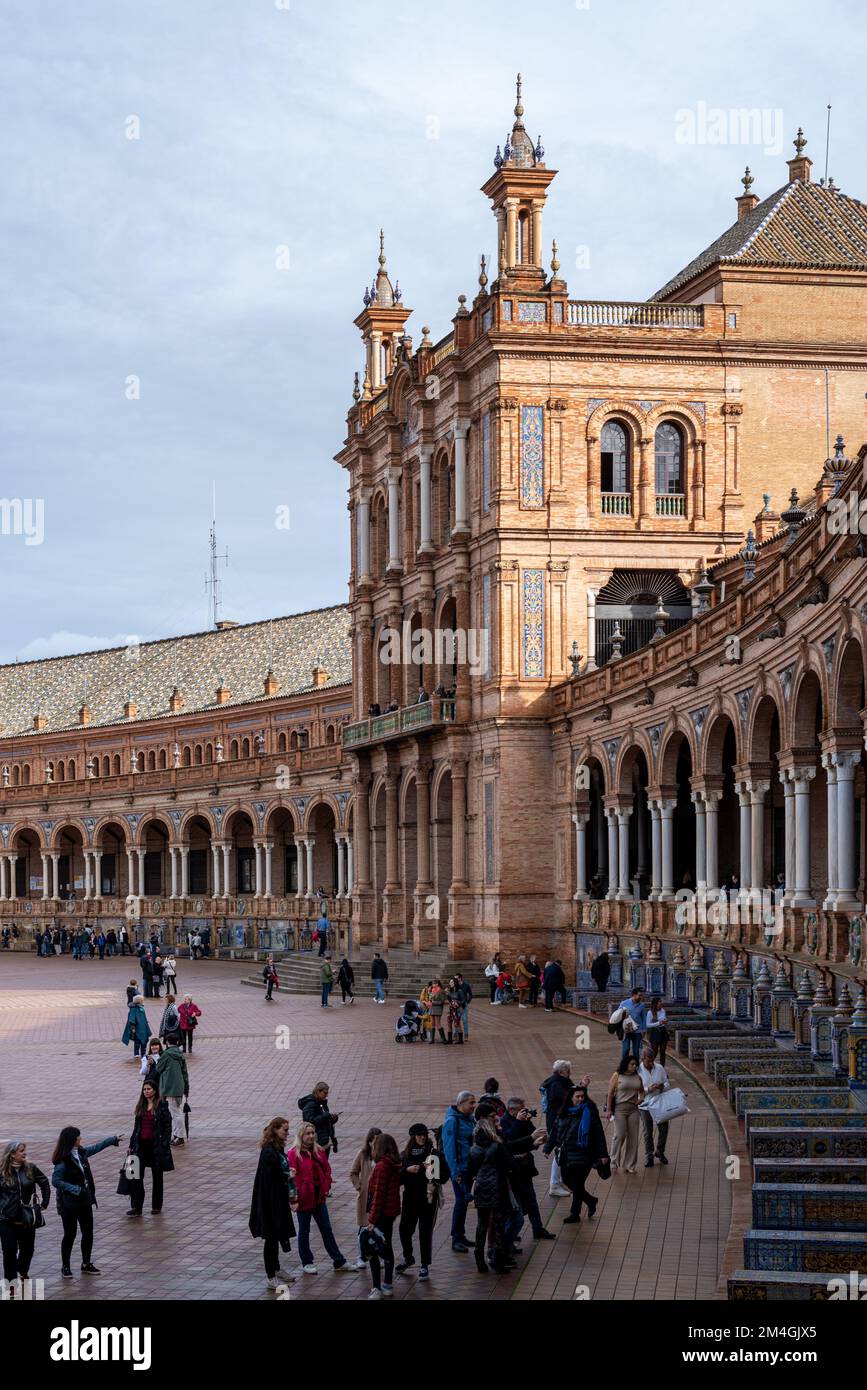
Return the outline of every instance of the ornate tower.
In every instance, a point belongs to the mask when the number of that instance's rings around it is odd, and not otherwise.
[[[364,311],[353,321],[361,332],[365,348],[365,373],[363,398],[367,399],[381,387],[389,377],[395,361],[398,340],[412,311],[402,305],[399,284],[393,286],[386,268],[387,263],[384,248],[384,234],[381,229],[377,272],[370,288],[366,288],[364,294]]]
[[[495,157],[495,172],[482,187],[482,192],[490,198],[498,227],[498,259],[500,280],[505,275],[516,281],[527,282],[527,288],[539,288],[546,280],[543,264],[542,215],[548,186],[556,175],[556,171],[547,169],[543,163],[544,151],[539,137],[535,146],[526,131],[523,121],[524,108],[521,100],[522,78],[518,73],[514,124],[503,151],[498,145]]]

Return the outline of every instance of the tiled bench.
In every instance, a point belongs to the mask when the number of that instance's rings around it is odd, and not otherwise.
[[[724,1056],[747,1056],[779,1051],[773,1039],[766,1035],[749,1036],[745,1034],[724,1038],[713,1038],[691,1039],[689,1052],[690,1060],[703,1062],[706,1071],[710,1073],[713,1059]]]
[[[857,1185],[839,1187],[821,1184],[775,1183],[755,1183],[752,1190],[753,1226],[755,1230],[766,1230],[810,1232],[854,1232],[867,1233],[867,1186]]]
[[[757,1230],[753,1229],[744,1233],[744,1262],[747,1269],[798,1272],[820,1271],[829,1278],[842,1275],[846,1277],[852,1269],[860,1274],[867,1273],[867,1238],[862,1233],[846,1231]]]
[[[800,1058],[781,1053],[763,1054],[759,1056],[754,1055],[744,1058],[721,1057],[715,1062],[713,1070],[713,1079],[720,1089],[726,1088],[732,1078],[749,1075],[765,1075],[780,1076],[795,1075],[820,1076],[813,1064]]]
[[[737,1034],[738,1030],[736,1024],[720,1025],[717,1021],[691,1022],[675,1029],[676,1051],[682,1055],[688,1055],[688,1045],[690,1037],[714,1036],[720,1038],[730,1037]]]
[[[777,1272],[769,1270],[736,1270],[727,1280],[728,1300],[733,1301],[822,1301],[830,1298],[829,1281],[840,1276],[822,1272]]]
[[[754,1129],[750,1135],[750,1153],[754,1163],[761,1159],[783,1160],[818,1160],[831,1159],[839,1161],[867,1159],[867,1114],[863,1114],[861,1127],[773,1127],[765,1129]]]
[[[840,1128],[850,1130],[860,1130],[864,1128],[865,1115],[863,1111],[854,1109],[847,1095],[847,1103],[841,1103],[834,1108],[817,1108],[811,1103],[801,1104],[803,1097],[799,1095],[797,1099],[798,1105],[791,1104],[787,1109],[761,1109],[744,1111],[742,1117],[744,1121],[746,1139],[751,1142],[752,1137],[756,1132],[786,1128]]]
[[[766,1084],[758,1086],[740,1084],[736,1087],[733,1104],[738,1116],[743,1116],[749,1110],[819,1109],[848,1109],[851,1103],[851,1097],[845,1078],[827,1078],[821,1086],[817,1086],[815,1076],[804,1079],[790,1077],[782,1079],[775,1085]]]
[[[756,1184],[806,1184],[842,1186],[867,1186],[867,1156],[860,1158],[821,1157],[797,1158],[766,1157],[753,1159],[754,1180]]]

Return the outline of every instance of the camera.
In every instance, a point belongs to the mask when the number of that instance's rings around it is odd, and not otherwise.
[[[536,1118],[538,1113],[536,1109],[529,1109],[529,1107],[526,1111],[528,1118]]]

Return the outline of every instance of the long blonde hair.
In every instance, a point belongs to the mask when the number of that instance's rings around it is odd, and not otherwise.
[[[13,1156],[25,1141],[17,1140],[7,1143],[4,1147],[0,1164],[0,1182],[7,1183],[11,1181]],[[32,1165],[26,1161],[22,1166],[21,1170],[27,1178],[32,1178]]]
[[[302,1142],[302,1136],[309,1130],[313,1131],[314,1141],[311,1152],[314,1154],[325,1152],[317,1140],[315,1126],[311,1123],[306,1121],[301,1123],[297,1129],[293,1146],[297,1153],[308,1152],[304,1148]]]

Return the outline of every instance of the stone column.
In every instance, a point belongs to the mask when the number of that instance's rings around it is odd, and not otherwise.
[[[11,895],[7,893],[7,872],[8,862],[6,854],[0,856],[0,900],[6,901]]]
[[[749,783],[745,781],[736,783],[736,790],[738,795],[740,808],[740,858],[739,871],[741,892],[749,890],[752,882],[752,848],[751,803],[749,787]]]
[[[662,885],[662,851],[660,806],[657,800],[650,802],[651,824],[651,855],[652,877],[650,897],[650,901],[659,901]]]
[[[138,863],[138,896],[143,898],[145,889],[145,849],[141,847],[137,849]]]
[[[631,808],[617,810],[619,883],[617,894],[617,901],[629,901],[633,898],[629,878],[629,821],[631,813]]]
[[[587,870],[586,833],[589,813],[579,812],[572,817],[576,835],[576,890],[574,894],[574,900],[584,900],[588,899]]]
[[[342,833],[335,833],[334,837],[337,853],[337,873],[336,898],[341,899],[344,895],[344,837]]]
[[[518,203],[516,198],[507,198],[505,202],[506,212],[506,262],[507,268],[515,267],[517,261],[517,209]]]
[[[220,896],[220,848],[218,844],[212,841],[211,845],[212,855],[212,898],[215,899]]]
[[[92,896],[91,863],[91,852],[87,849],[83,849],[84,871],[84,898],[88,901]]]
[[[647,816],[646,807],[642,800],[640,788],[636,794],[635,803],[636,829],[636,850],[637,854],[636,877],[640,883],[646,878],[647,868],[646,856],[647,852],[647,837],[646,826]]]
[[[608,889],[605,898],[612,901],[616,898],[619,885],[619,864],[617,811],[613,808],[606,808],[605,813],[608,824],[607,830],[608,852]]]
[[[419,506],[420,520],[420,534],[419,551],[429,551],[433,549],[431,530],[432,509],[431,504],[431,476],[433,449],[433,445],[422,445],[419,450],[420,466]]]
[[[533,200],[532,210],[533,224],[533,239],[532,264],[541,270],[543,264],[542,231],[542,200]],[[531,258],[525,254],[525,261]]]
[[[765,886],[764,863],[764,799],[770,785],[768,780],[753,780],[747,784],[750,790],[751,830],[751,886],[760,895]]]
[[[353,816],[353,842],[356,835],[359,841],[358,856],[358,884],[360,888],[369,889],[371,885],[370,876],[370,838],[369,801],[370,773],[362,769],[356,782],[356,795]]]
[[[696,838],[696,872],[695,877],[696,887],[699,892],[704,891],[707,887],[707,853],[706,830],[706,809],[703,794],[699,792],[691,792],[691,800],[695,808]]]
[[[15,900],[17,896],[17,889],[16,876],[18,855],[13,853],[8,855],[7,859],[8,865],[8,899]],[[27,893],[29,885],[26,880],[25,875],[25,894]]]
[[[795,890],[792,906],[812,909],[815,905],[811,890],[811,845],[810,822],[810,783],[816,774],[816,768],[801,766],[792,769],[791,774],[794,790],[795,812]]]
[[[265,887],[264,896],[269,899],[273,896],[273,852],[274,846],[273,841],[268,840],[264,842],[265,866]]]
[[[400,545],[400,510],[399,501],[401,477],[401,468],[388,468],[387,473],[388,499],[388,569],[402,569],[402,563]]]
[[[455,532],[463,532],[468,530],[467,507],[467,438],[470,422],[464,419],[457,419],[454,424],[455,446],[454,455],[455,473]]]
[[[178,853],[177,846],[171,844],[169,847],[171,871],[171,892],[170,896],[172,900],[176,900],[178,896]]]
[[[662,885],[660,893],[660,901],[669,900],[674,897],[673,872],[673,818],[676,805],[676,799],[664,799],[659,802],[660,807],[662,850]],[[707,831],[710,832],[710,824]]]
[[[42,863],[43,886],[42,895],[43,900],[50,898],[50,877],[48,865],[49,859],[47,852],[40,852]]]
[[[53,880],[52,887],[52,897],[58,900],[60,895],[59,876],[59,861],[60,855],[59,851],[51,851],[51,858],[53,871],[52,876]],[[73,859],[70,855],[70,863]]]
[[[794,787],[788,770],[780,770],[779,779],[783,787],[784,795],[785,839],[785,860],[784,867],[785,889],[782,901],[784,905],[790,906],[794,895],[795,869],[795,826]]]
[[[595,628],[596,616],[596,601],[597,593],[595,589],[590,588],[586,590],[587,614],[587,665],[586,670],[596,670],[596,632]]]
[[[836,758],[832,752],[823,752],[821,759],[822,766],[826,774],[827,814],[827,892],[822,906],[827,910],[834,910],[837,900],[838,876],[838,795]]]
[[[99,902],[102,897],[102,888],[101,861],[104,854],[102,850],[97,849],[93,851],[94,863],[94,899]]]
[[[347,862],[346,866],[347,874],[347,883],[346,896],[351,898],[354,886],[353,844],[353,837],[348,834],[346,840]]]
[[[860,751],[847,751],[835,754],[837,799],[837,836],[838,858],[836,886],[836,906],[840,911],[859,907],[857,896],[857,879],[858,857],[855,841],[855,809],[854,778],[861,759]]]
[[[431,866],[430,774],[430,768],[425,764],[416,766],[416,795],[417,881],[415,888],[416,894],[426,894],[432,889]]]
[[[718,849],[718,809],[722,794],[722,790],[711,790],[704,793],[706,823],[706,892],[716,892],[719,888]]]
[[[359,570],[358,578],[359,582],[370,579],[370,498],[371,494],[369,488],[361,488],[358,495],[358,501],[356,507],[357,541],[358,564]]]
[[[223,866],[223,890],[222,895],[225,899],[229,898],[231,890],[230,885],[230,864],[231,844],[228,842],[223,842],[222,846]]]
[[[255,871],[255,897],[261,897],[263,893],[263,870],[262,847],[261,842],[254,842],[254,849]]]
[[[306,884],[305,895],[308,899],[313,896],[314,889],[313,885],[314,875],[314,858],[315,836],[310,836],[305,839],[306,861]]]
[[[372,390],[377,390],[382,383],[382,331],[372,331],[370,337],[370,374]]]

